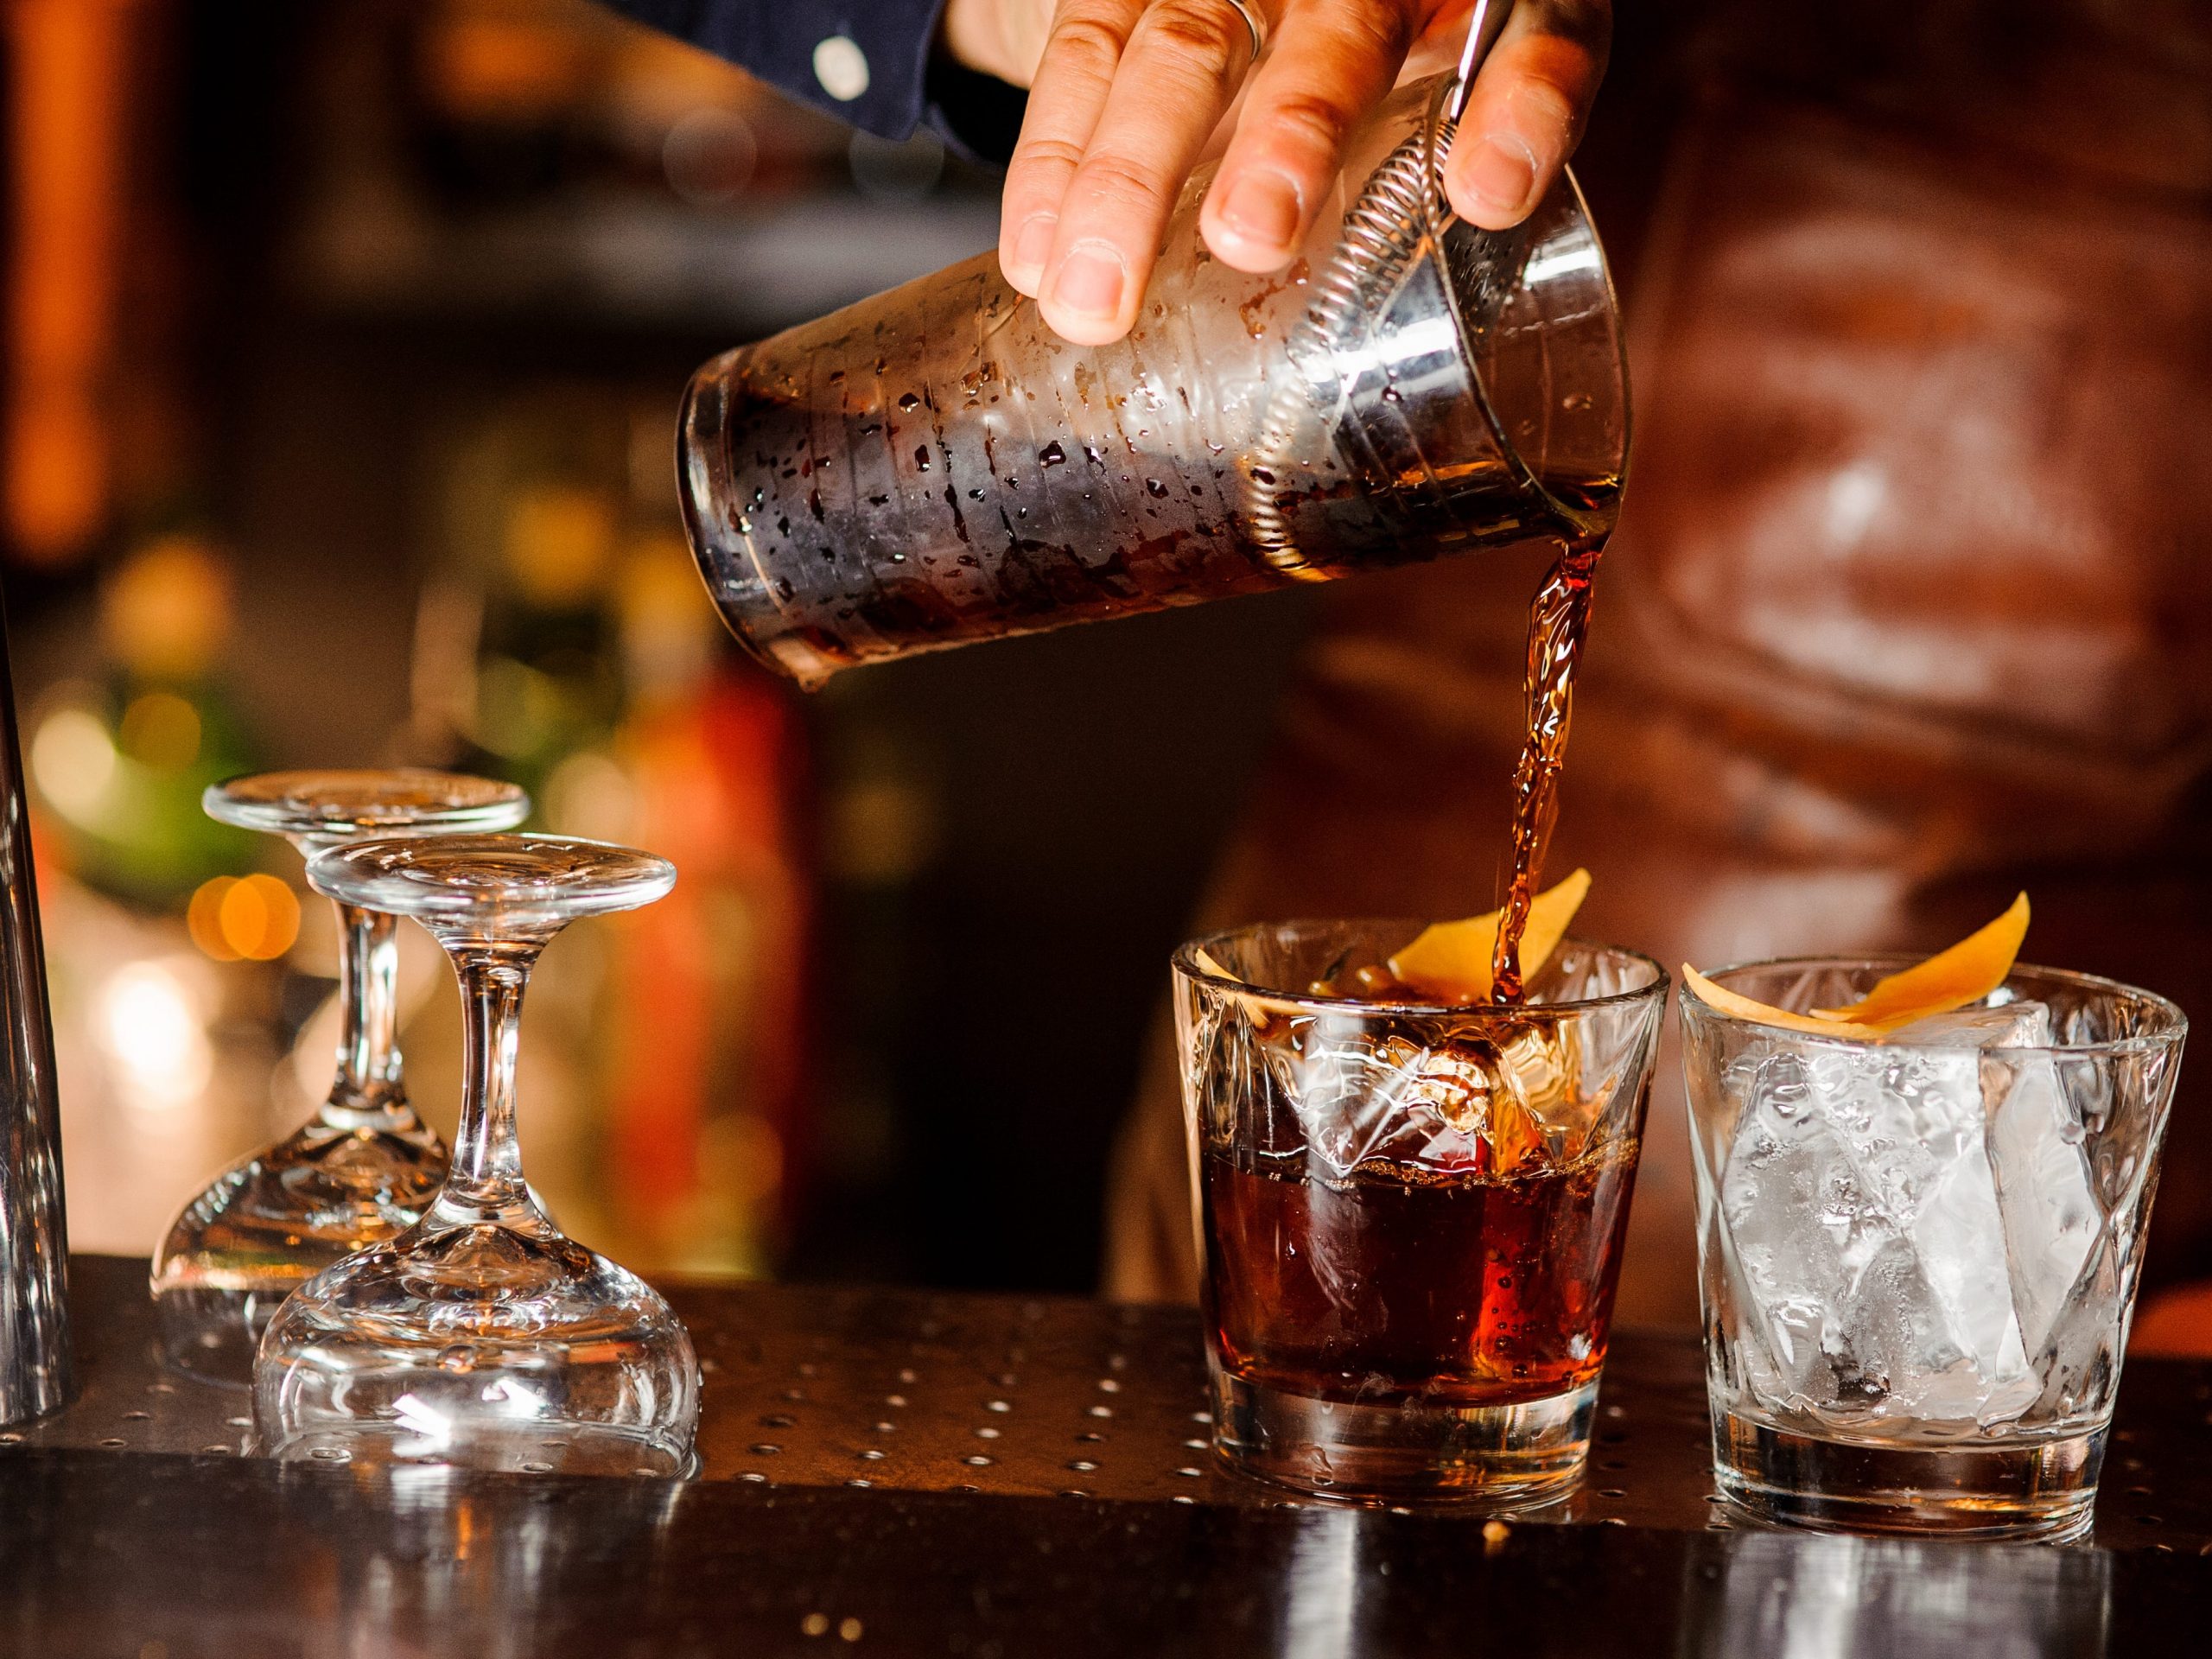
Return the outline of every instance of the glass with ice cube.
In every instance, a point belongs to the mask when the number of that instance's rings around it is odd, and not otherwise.
[[[1799,1032],[1722,1013],[1684,990],[1684,1056],[1695,1156],[1701,1285],[1717,1482],[1723,1494],[1764,1518],[1815,1526],[2065,1538],[2088,1529],[2186,1023],[2177,1007],[2158,995],[2088,976],[2021,966],[1980,1004],[1916,1021],[1875,1042]],[[1795,1013],[1850,1004],[1904,961],[1800,960],[1747,965],[1711,976],[1726,989]]]
[[[1508,1510],[1554,1501],[1574,1484],[1584,1466],[1668,979],[1638,954],[1568,940],[1554,953],[1520,1007],[1425,1003],[1407,986],[1358,996],[1319,994],[1315,983],[1351,984],[1421,932],[1420,922],[1325,921],[1253,926],[1186,944],[1173,963],[1186,1124],[1192,1136],[1217,1452],[1232,1468],[1316,1495],[1370,1502],[1459,1501]]]

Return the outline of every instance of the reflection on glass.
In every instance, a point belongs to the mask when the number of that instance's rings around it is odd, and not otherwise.
[[[1703,1552],[1694,1553],[1681,1651],[1685,1659],[1736,1659],[1744,1655],[1773,1659],[1847,1659],[1860,1655],[1939,1653],[1955,1659],[2085,1659],[2106,1649],[2111,1597],[2109,1555],[2067,1548],[1995,1550],[1848,1536],[1745,1532],[1712,1541],[1726,1555],[1717,1567]]]
[[[1282,1631],[1275,1651],[1284,1659],[1330,1659],[1358,1651],[1359,1600],[1362,1584],[1361,1550],[1363,1516],[1357,1510],[1313,1510],[1301,1514],[1284,1586]]]
[[[689,1488],[679,1483],[617,1482],[594,1493],[589,1525],[577,1525],[573,1503],[557,1488],[505,1483],[493,1491],[450,1468],[404,1465],[372,1486],[315,1482],[313,1494],[296,1493],[286,1520],[314,1540],[323,1558],[331,1623],[347,1632],[346,1654],[369,1655],[464,1649],[474,1659],[532,1659],[558,1646],[575,1586],[585,1575],[610,1605],[639,1605],[656,1588],[673,1519]]]

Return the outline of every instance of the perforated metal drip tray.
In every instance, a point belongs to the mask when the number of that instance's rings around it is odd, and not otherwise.
[[[1226,1473],[1211,1457],[1200,1327],[1191,1310],[1071,1300],[777,1286],[710,1287],[665,1287],[691,1331],[705,1372],[699,1480],[786,1487],[842,1487],[1084,1497],[1153,1503],[1299,1506],[1307,1502]],[[73,1406],[48,1420],[0,1433],[0,1455],[11,1446],[232,1458],[252,1456],[248,1396],[165,1370],[159,1363],[143,1261],[79,1255],[70,1278],[83,1389]],[[1713,1494],[1702,1367],[1694,1337],[1626,1332],[1617,1335],[1605,1373],[1588,1478],[1573,1499],[1530,1521],[1691,1529],[1728,1525]],[[2212,1365],[2142,1360],[2129,1363],[2098,1510],[2097,1544],[2212,1554]]]

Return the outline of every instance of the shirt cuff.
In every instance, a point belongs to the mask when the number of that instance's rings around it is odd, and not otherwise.
[[[935,36],[944,0],[607,0],[616,10],[731,60],[785,93],[881,137],[903,141],[931,113],[929,95]],[[966,148],[959,123],[932,118],[931,124]]]

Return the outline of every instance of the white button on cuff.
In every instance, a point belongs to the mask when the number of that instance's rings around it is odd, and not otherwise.
[[[870,83],[870,68],[864,53],[857,42],[841,34],[822,40],[813,50],[812,65],[817,81],[831,97],[849,103],[864,95]]]

